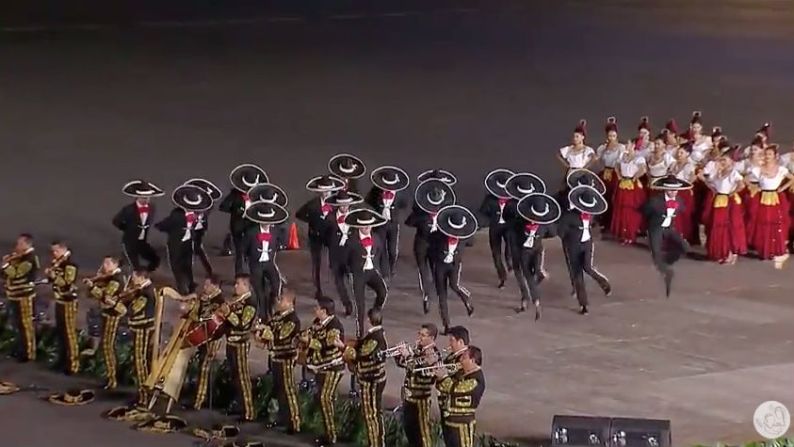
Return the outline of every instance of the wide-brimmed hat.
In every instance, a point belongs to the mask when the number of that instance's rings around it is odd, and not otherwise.
[[[354,193],[346,190],[342,190],[333,194],[325,199],[325,203],[331,206],[352,206],[357,205],[363,203],[363,198],[360,194]]]
[[[113,408],[104,414],[104,417],[111,420],[124,421],[141,422],[147,420],[152,417],[152,413],[145,408],[133,405],[131,406],[121,406]]]
[[[0,381],[0,395],[5,395],[12,394],[19,391],[20,388],[16,385],[10,382],[2,381]]]
[[[341,190],[345,188],[345,181],[333,175],[323,175],[314,177],[307,182],[306,189],[313,192],[333,192]]]
[[[169,433],[181,431],[186,428],[188,424],[185,420],[174,415],[169,414],[157,418],[151,419],[135,426],[134,428],[139,431],[158,433]]]
[[[345,218],[345,222],[348,226],[356,228],[365,227],[376,227],[388,223],[385,217],[370,208],[358,208],[360,209],[353,210],[348,213]]]
[[[245,210],[244,217],[249,220],[261,224],[268,224],[273,225],[281,223],[285,221],[289,218],[289,213],[285,208],[273,203],[262,201],[254,202]]]
[[[353,155],[343,153],[334,156],[329,160],[328,165],[329,172],[343,179],[352,179],[359,178],[364,175],[366,171],[366,167],[362,160]]]
[[[269,182],[268,176],[264,170],[258,166],[246,163],[235,167],[231,172],[229,176],[230,183],[234,188],[243,193],[247,193],[252,187],[260,184]]]
[[[60,405],[71,406],[78,406],[87,404],[91,402],[95,399],[95,395],[94,391],[86,389],[81,390],[73,389],[74,390],[69,390],[64,393],[55,393],[48,396],[47,400],[52,403]]]
[[[122,191],[125,195],[137,198],[144,198],[159,197],[164,195],[164,191],[160,188],[152,183],[141,179],[137,179],[128,182],[123,186]]]
[[[584,213],[592,215],[598,215],[603,213],[607,210],[608,206],[607,202],[602,195],[593,187],[585,185],[580,185],[571,189],[568,194],[568,199],[570,207]]]
[[[536,193],[546,193],[546,186],[544,181],[536,175],[531,173],[517,173],[508,178],[505,188],[507,194],[511,197],[519,200],[529,194]]]
[[[506,187],[508,179],[514,175],[514,172],[507,169],[498,168],[492,171],[486,175],[484,182],[486,188],[489,193],[498,198],[506,199],[511,197],[509,193],[507,192]]]
[[[591,171],[586,169],[573,169],[567,174],[566,181],[569,188],[573,188],[577,186],[584,185],[595,188],[600,194],[604,194],[606,191],[606,187],[604,183],[598,175]]]
[[[654,179],[651,185],[652,189],[673,191],[693,189],[693,185],[690,183],[685,181],[678,178],[672,174],[660,178]]]
[[[269,183],[264,183],[251,188],[247,193],[252,202],[257,202],[261,201],[263,202],[274,203],[285,208],[288,204],[288,198],[283,189],[276,185]]]
[[[448,170],[440,169],[434,169],[432,170],[428,170],[421,173],[417,176],[417,181],[420,183],[430,179],[438,179],[442,181],[450,186],[454,186],[457,182],[457,177]]]
[[[211,197],[215,201],[222,199],[223,194],[222,190],[213,183],[208,180],[201,178],[194,178],[187,181],[183,184],[197,186],[205,190]]]
[[[240,433],[239,427],[235,425],[228,425],[214,424],[210,430],[202,428],[193,428],[193,434],[198,437],[207,440],[226,440],[236,438]]]
[[[478,223],[476,218],[473,213],[463,206],[457,205],[450,205],[439,210],[437,217],[437,222],[438,230],[449,237],[455,237],[461,239],[465,239],[474,235],[478,229]]]
[[[370,176],[372,184],[382,190],[396,192],[406,189],[410,183],[410,178],[406,172],[398,167],[390,166],[382,166],[372,171]]]
[[[190,185],[183,185],[176,188],[172,194],[172,200],[176,206],[190,212],[199,212],[204,211],[212,207],[213,203],[213,200],[209,193],[204,189],[198,186]]]
[[[534,193],[526,196],[519,201],[517,205],[517,210],[520,216],[528,221],[540,224],[549,224],[553,223],[559,219],[561,215],[561,209],[559,203],[552,197],[544,193]]]
[[[437,213],[441,208],[456,204],[456,197],[454,191],[451,186],[440,179],[433,178],[424,181],[417,186],[414,196],[415,202],[419,208],[428,213]]]

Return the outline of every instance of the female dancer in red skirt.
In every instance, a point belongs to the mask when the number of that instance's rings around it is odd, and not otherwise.
[[[647,185],[649,188],[654,180],[667,176],[669,168],[674,162],[675,160],[672,155],[669,155],[666,149],[666,143],[668,131],[665,129],[662,134],[657,135],[653,141],[653,149],[651,153],[647,158],[647,172],[648,178]]]
[[[708,212],[704,212],[704,224],[706,225],[707,239],[706,245],[708,257],[723,264],[735,264],[738,256],[746,253],[747,247],[741,198],[739,193],[744,187],[742,176],[734,169],[729,148],[723,150],[722,156],[718,159],[716,171],[707,178],[701,176],[701,180],[705,181],[711,192],[712,199],[706,204]]]
[[[757,176],[757,170],[764,164],[764,151],[760,146],[752,145],[748,148],[751,155],[735,164],[737,170],[744,178],[745,188],[742,192],[742,198],[745,205],[745,220],[747,240],[749,249],[754,249],[754,239],[757,211],[760,204],[760,193],[759,180]]]
[[[786,167],[779,164],[777,145],[770,145],[764,150],[765,158],[763,166],[756,168],[754,173],[758,180],[761,191],[758,208],[755,217],[755,228],[753,236],[753,245],[761,259],[768,260],[774,260],[776,268],[781,269],[788,256],[786,244],[790,225],[789,204],[786,192],[794,183],[794,178]]]
[[[638,126],[638,136],[633,140],[636,154],[644,158],[646,158],[652,151],[653,147],[653,143],[651,139],[651,130],[648,117],[643,116]]]
[[[698,236],[696,230],[697,220],[696,216],[698,215],[694,207],[694,195],[691,188],[677,192],[678,196],[683,204],[683,209],[673,221],[675,227],[685,240],[691,244]],[[680,146],[677,151],[675,161],[669,168],[670,173],[674,175],[680,180],[692,184],[696,178],[695,172],[696,168],[689,158],[688,146]]]
[[[703,134],[703,128],[701,112],[694,111],[691,118],[688,132],[682,135],[689,144],[690,160],[696,168],[696,173],[700,171],[705,163],[704,159],[712,148],[712,141],[710,136]],[[699,175],[693,185],[692,191],[694,199],[693,210],[698,210],[692,214],[697,220],[694,227],[694,237],[687,241],[693,246],[701,244],[700,217],[702,213],[699,211],[704,209],[709,189]]]
[[[679,135],[679,130],[676,122],[674,119],[670,119],[666,124],[664,133],[666,138],[665,143],[665,150],[673,160],[675,160],[679,146],[683,139]]]
[[[644,158],[639,154],[635,152],[633,142],[629,142],[620,158],[617,171],[618,177],[618,184],[613,196],[613,213],[609,232],[624,245],[634,243],[638,233],[642,229],[643,218],[640,209],[647,197],[640,178],[646,173],[646,163]]]
[[[616,167],[619,161],[621,155],[625,150],[626,146],[618,141],[618,129],[615,117],[609,117],[605,127],[606,141],[598,147],[596,151],[597,157],[601,162],[603,168],[599,175],[606,187],[606,191],[604,197],[610,202],[606,212],[599,217],[603,228],[607,229],[610,227],[613,205],[611,204],[618,181],[616,171]]]
[[[574,130],[572,138],[572,144],[559,149],[557,157],[564,166],[566,173],[573,169],[587,169],[595,159],[595,151],[590,147],[585,144],[586,134],[586,120],[582,119]]]

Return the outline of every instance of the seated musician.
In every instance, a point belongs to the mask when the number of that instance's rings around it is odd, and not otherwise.
[[[440,368],[437,372],[438,381],[436,386],[440,394],[445,396],[442,412],[444,441],[447,447],[473,447],[475,438],[476,412],[485,391],[486,384],[484,374],[481,368],[482,362],[482,354],[480,349],[474,346],[469,346],[459,357],[459,373],[448,375],[447,368]]]
[[[415,349],[410,350],[406,347],[401,350],[401,354],[395,359],[398,366],[406,370],[405,379],[403,387],[403,427],[410,447],[434,447],[433,434],[431,430],[431,408],[432,393],[435,382],[435,374],[431,371],[413,371],[419,368],[435,365],[441,358],[441,354],[435,343],[438,333],[437,327],[431,323],[424,323],[418,332]]]
[[[125,315],[127,311],[124,305],[118,301],[118,296],[122,289],[124,281],[118,258],[111,256],[106,256],[103,260],[102,266],[95,277],[84,280],[89,287],[89,295],[100,302],[102,321],[102,331],[101,342],[103,357],[106,368],[106,382],[105,389],[111,390],[117,388],[117,361],[115,347],[119,323],[121,318]]]
[[[201,409],[206,398],[210,378],[210,370],[213,362],[221,343],[221,339],[213,339],[198,347],[199,363],[200,364],[196,395],[194,401],[193,407],[196,411]],[[219,276],[212,275],[205,279],[201,293],[196,297],[198,301],[194,304],[199,321],[204,321],[210,319],[213,313],[217,311],[224,300],[222,293]]]

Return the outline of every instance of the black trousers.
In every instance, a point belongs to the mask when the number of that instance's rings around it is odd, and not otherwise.
[[[277,421],[278,424],[289,428],[296,432],[300,432],[300,409],[294,376],[295,360],[291,359],[284,360],[278,359],[274,359],[271,363],[273,378],[273,388],[278,404],[279,409]]]
[[[207,396],[209,383],[212,379],[210,375],[212,363],[220,347],[221,340],[213,340],[198,347],[199,360],[200,364],[196,395],[194,401],[193,408],[200,411]]]
[[[133,270],[142,268],[141,259],[147,263],[146,270],[153,272],[159,267],[161,260],[152,247],[146,240],[122,240],[122,246],[125,256],[127,259]]]
[[[512,269],[511,249],[508,238],[511,229],[508,224],[496,224],[489,227],[488,233],[489,237],[489,244],[493,261],[499,280],[503,283],[506,279],[505,261],[509,269]],[[502,253],[502,247],[503,243],[505,252],[503,258]]]
[[[271,260],[272,261],[251,263],[249,267],[254,294],[256,298],[258,316],[266,321],[273,314],[273,307],[278,298],[281,294],[282,288],[282,284],[280,272],[275,261]]]
[[[446,447],[473,447],[475,444],[475,430],[476,422],[473,421],[465,423],[452,422],[448,420],[444,420],[442,429],[444,436],[444,442]]]
[[[320,273],[322,265],[322,260],[324,248],[327,248],[327,245],[321,237],[310,233],[308,238],[312,268],[312,278],[315,289],[315,296],[319,297],[323,296],[321,281],[321,275]]]
[[[361,405],[367,429],[368,447],[385,447],[385,431],[382,407],[382,397],[385,386],[385,379],[379,382],[373,382],[361,381]]]
[[[334,404],[336,400],[338,386],[341,380],[343,375],[342,371],[327,371],[317,373],[316,380],[318,386],[315,396],[315,404],[320,406],[325,431],[324,438],[330,443],[336,443],[336,436],[335,413]]]
[[[592,239],[586,242],[571,244],[565,248],[568,257],[569,269],[577,299],[580,305],[584,306],[588,305],[588,299],[584,275],[586,273],[596,281],[606,294],[611,288],[608,278],[598,271],[594,266],[594,245]]]
[[[241,406],[243,419],[250,421],[254,420],[255,416],[253,403],[252,382],[249,369],[248,356],[250,345],[249,341],[239,342],[227,342],[226,347],[226,354],[236,392],[236,397],[237,401]]]
[[[403,426],[409,447],[434,447],[434,435],[431,424],[431,398],[413,401],[404,400],[403,407]]]
[[[657,269],[663,274],[669,274],[672,269],[672,265],[676,262],[686,253],[688,244],[678,232],[673,228],[658,228],[660,229],[649,230],[648,235],[653,262]]]
[[[15,352],[18,359],[25,361],[32,361],[36,359],[36,342],[35,329],[33,319],[33,311],[34,295],[21,298],[10,298],[8,301],[18,335]]]
[[[386,302],[388,294],[388,288],[384,279],[377,269],[373,269],[353,273],[353,284],[354,294],[356,301],[356,315],[358,324],[357,328],[359,336],[364,333],[363,329],[367,311],[366,306],[366,289],[368,288],[373,291],[376,295],[374,307],[382,309]]]
[[[352,303],[349,291],[351,287],[350,271],[344,260],[344,253],[338,249],[329,250],[329,258],[331,270],[335,287],[341,301],[346,308],[352,307]]]
[[[149,400],[148,389],[143,385],[148,377],[152,363],[152,340],[154,332],[154,327],[129,328],[133,334],[133,355],[135,367],[135,377],[137,386],[138,396],[137,404],[142,407],[148,406]]]
[[[442,262],[436,262],[434,279],[439,301],[439,307],[443,325],[448,328],[450,324],[447,299],[448,288],[451,288],[460,298],[462,302],[466,305],[470,304],[471,295],[469,291],[464,287],[460,285],[462,265],[461,262],[446,263]]]
[[[414,256],[418,271],[419,285],[423,298],[430,298],[432,292],[434,288],[433,283],[434,285],[434,262],[429,255],[429,242],[421,237],[415,236],[413,246]]]
[[[62,300],[56,300],[55,305],[55,316],[59,347],[59,364],[65,374],[75,374],[79,372],[80,365],[77,324],[77,318],[78,302],[76,297],[68,301]]]
[[[543,268],[545,253],[543,247],[535,248],[513,247],[514,253],[514,274],[520,290],[522,302],[540,302],[539,284],[544,280],[543,272]]]
[[[384,278],[388,280],[394,277],[396,265],[399,253],[399,246],[400,226],[398,222],[391,221],[374,229],[381,234],[382,234],[386,243],[386,250],[389,267],[389,278]]]
[[[232,242],[233,242],[234,262],[234,267],[235,275],[238,275],[244,273],[243,268],[245,262],[244,243],[244,239],[245,233],[243,232],[239,233],[231,232]]]
[[[193,292],[196,286],[193,274],[193,241],[187,241],[185,242],[168,244],[168,258],[172,273],[178,290],[180,294],[186,295]]]
[[[207,277],[212,276],[213,272],[213,268],[209,259],[209,257],[204,247],[203,240],[206,231],[202,230],[195,233],[193,240],[193,252],[194,256],[198,258],[204,270]]]

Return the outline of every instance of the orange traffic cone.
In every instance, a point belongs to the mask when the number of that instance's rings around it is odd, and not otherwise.
[[[299,240],[297,227],[296,223],[293,222],[290,227],[287,246],[287,250],[296,250],[300,249],[300,245]]]

